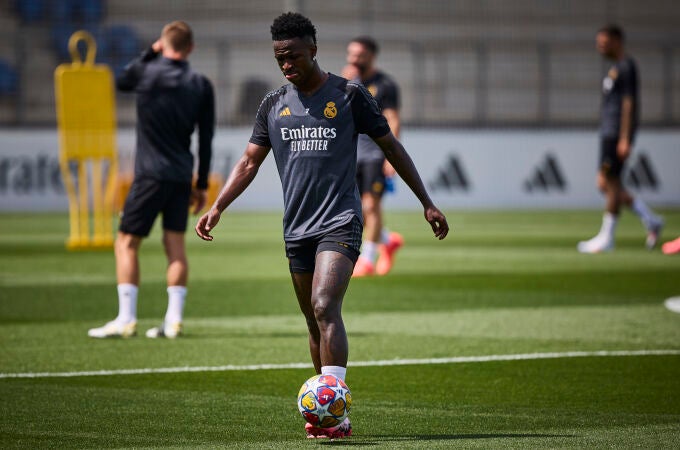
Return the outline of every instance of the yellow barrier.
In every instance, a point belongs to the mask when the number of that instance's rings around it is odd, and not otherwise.
[[[70,234],[66,243],[67,249],[111,248],[113,244],[112,215],[118,165],[115,137],[116,131],[113,77],[110,69],[105,65],[95,64],[96,43],[92,35],[85,31],[77,31],[70,38],[69,47],[73,63],[60,64],[55,71],[55,89],[57,120],[59,132],[60,166],[69,201]],[[85,61],[81,57],[78,48],[78,41],[84,41],[87,47]],[[90,222],[94,232],[90,235]],[[90,205],[93,209],[90,218]]]

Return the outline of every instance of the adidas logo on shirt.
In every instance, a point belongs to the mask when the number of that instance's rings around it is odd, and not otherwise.
[[[287,116],[291,116],[291,112],[288,106],[283,109],[279,115],[280,117]]]

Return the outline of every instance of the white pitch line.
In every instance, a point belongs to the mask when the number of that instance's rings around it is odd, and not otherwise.
[[[640,356],[671,356],[680,355],[680,349],[661,349],[656,350],[581,351],[495,355],[418,359],[402,359],[367,361],[356,361],[348,363],[348,367],[366,367],[416,365],[447,364],[529,360],[587,357],[617,357]],[[127,375],[174,373],[240,371],[294,369],[312,368],[312,363],[288,363],[281,364],[236,365],[183,367],[151,368],[110,370],[65,372],[8,373],[0,373],[0,379],[19,378],[54,378]]]

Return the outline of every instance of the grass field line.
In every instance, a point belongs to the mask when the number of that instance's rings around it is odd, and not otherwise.
[[[669,356],[680,355],[680,349],[656,349],[658,350],[579,351],[494,355],[448,357],[444,358],[409,359],[399,359],[349,362],[348,367],[367,367],[413,365],[454,364],[461,363],[476,363],[500,361],[516,361],[587,357],[620,357],[643,356]],[[0,373],[0,379],[19,378],[54,378],[129,375],[173,373],[208,372],[239,371],[289,369],[303,369],[312,367],[312,363],[286,363],[284,364],[229,365],[217,366],[210,366],[151,368],[89,371],[57,372]]]

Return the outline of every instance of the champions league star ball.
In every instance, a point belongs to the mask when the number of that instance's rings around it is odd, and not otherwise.
[[[315,375],[307,380],[302,386],[298,394],[297,402],[299,411],[305,420],[316,427],[325,428],[333,427],[339,424],[346,418],[350,411],[352,402],[351,394],[347,385],[340,379],[332,375]]]

